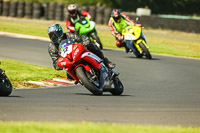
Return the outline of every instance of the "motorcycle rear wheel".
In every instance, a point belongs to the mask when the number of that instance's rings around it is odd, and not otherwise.
[[[152,57],[149,51],[146,47],[141,41],[139,44],[139,45],[144,52],[147,59],[152,59]]]
[[[12,90],[12,85],[8,78],[7,79],[7,75],[6,77],[4,76],[2,77],[0,77],[0,96],[9,96],[11,94]]]
[[[93,80],[89,78],[86,73],[88,72],[81,66],[80,66],[76,69],[76,73],[84,86],[93,94],[96,95],[102,95],[103,94],[103,90],[101,90],[90,81]]]
[[[114,77],[114,80],[113,78],[115,88],[111,90],[110,91],[111,94],[114,95],[121,95],[123,93],[124,89],[124,87],[122,83],[118,77],[116,77],[118,76]]]

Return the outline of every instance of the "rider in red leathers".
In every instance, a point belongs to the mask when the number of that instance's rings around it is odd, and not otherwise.
[[[74,32],[75,28],[75,26],[74,28],[76,22],[79,20],[80,16],[84,16],[89,18],[91,21],[91,16],[88,12],[81,10],[83,11],[78,10],[78,9],[77,5],[73,4],[70,4],[68,7],[68,13],[69,11],[68,19],[65,21],[66,25],[67,29],[68,27],[69,32]]]

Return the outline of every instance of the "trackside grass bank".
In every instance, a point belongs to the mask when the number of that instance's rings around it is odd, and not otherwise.
[[[199,133],[200,129],[200,128],[194,127],[182,127],[176,126],[178,127],[158,126],[148,126],[134,125],[114,124],[98,124],[85,122],[77,123],[61,123],[41,122],[0,122],[0,133]]]
[[[1,63],[0,68],[1,68],[6,71],[6,74],[10,80],[14,88],[19,88],[28,87],[32,88],[35,87],[39,87],[32,84],[26,84],[26,82],[30,80],[33,81],[38,81],[51,80],[56,77],[61,78],[66,78],[66,72],[61,70],[62,71],[57,71],[53,68],[41,66],[30,64],[18,61],[13,60],[1,59],[0,58]]]
[[[200,34],[190,33],[181,32],[168,30],[157,30],[149,29],[147,26],[143,31],[146,37],[148,44],[150,47],[150,52],[153,53],[167,54],[172,55],[190,57],[200,58]],[[23,19],[12,18],[4,17],[0,17],[0,31],[16,33],[44,37],[48,37],[47,30],[50,24],[58,23],[61,24],[65,33],[67,30],[64,21],[49,21],[45,20]],[[112,34],[111,33],[110,28],[106,25],[97,25],[97,30],[102,42],[104,47],[107,48],[113,48],[118,49],[115,44],[115,40]]]

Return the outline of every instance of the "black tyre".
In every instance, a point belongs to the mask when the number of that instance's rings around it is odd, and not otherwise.
[[[135,50],[136,51],[132,53],[138,58],[142,58],[143,54],[140,53],[137,48],[133,45],[133,46]]]
[[[145,56],[146,56],[147,59],[152,59],[152,57],[149,51],[146,47],[141,41],[139,44],[139,45],[143,51]]]
[[[138,58],[142,58],[143,55],[139,53],[139,51],[134,52],[136,53],[132,53],[135,54],[136,57]]]
[[[110,8],[105,8],[104,11],[104,17],[103,21],[105,25],[108,25],[111,13],[112,9]]]
[[[20,2],[18,3],[17,12],[17,17],[24,17],[25,11],[25,3],[24,2]]]
[[[9,16],[10,2],[11,1],[4,1],[3,4],[2,16]]]
[[[9,96],[11,94],[12,90],[12,85],[8,78],[4,76],[2,77],[1,75],[0,80],[0,96]]]
[[[124,89],[123,85],[119,78],[117,77],[116,77],[113,79],[114,83],[115,89],[114,89],[109,92],[113,95],[121,95],[123,93]]]
[[[104,14],[104,7],[103,7],[100,6],[96,8],[96,18],[95,22],[98,24],[103,24]]]
[[[103,46],[100,40],[100,38],[96,35],[92,35],[93,40],[97,40],[95,41],[100,45],[100,49],[103,49]]]
[[[25,5],[25,17],[30,18],[32,18],[33,10],[33,3],[31,2],[26,2]]]
[[[59,21],[63,20],[63,15],[64,11],[63,13],[64,7],[64,5],[60,3],[57,3],[55,11],[55,20],[61,20]]]
[[[37,19],[41,18],[42,14],[42,4],[38,3],[33,3],[33,16],[32,17]]]
[[[17,15],[17,8],[18,2],[14,1],[11,1],[10,3],[9,16],[14,17],[18,16]]]
[[[91,14],[92,20],[92,21],[96,21],[96,8],[98,7],[94,6],[89,6],[89,11],[88,9],[90,16]]]
[[[76,73],[84,86],[92,93],[95,95],[102,95],[103,94],[103,90],[101,90],[94,84],[93,83],[91,77],[89,75],[91,74],[87,74],[87,71],[81,66],[80,66],[76,69]]]

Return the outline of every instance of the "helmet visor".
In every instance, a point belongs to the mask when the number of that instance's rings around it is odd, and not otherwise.
[[[49,35],[50,38],[53,43],[59,43],[57,42],[61,41],[62,38],[61,35],[59,36],[55,34],[57,33],[51,32]]]
[[[70,15],[71,17],[75,17],[77,13],[77,11],[75,10],[69,10]]]
[[[117,17],[113,17],[114,21],[118,23],[121,21],[121,17],[119,16]]]

